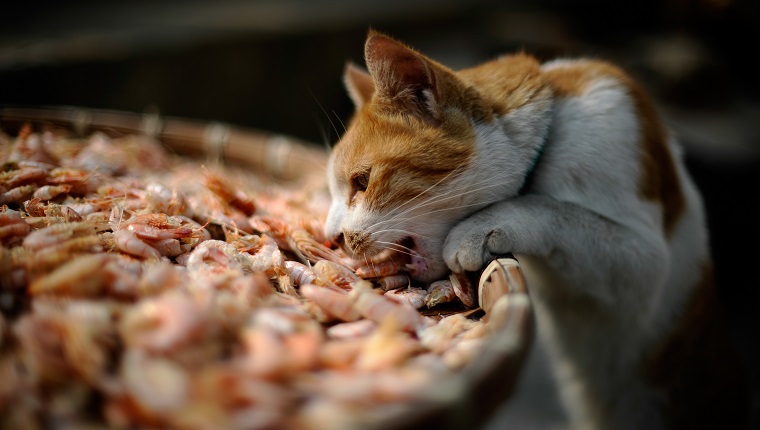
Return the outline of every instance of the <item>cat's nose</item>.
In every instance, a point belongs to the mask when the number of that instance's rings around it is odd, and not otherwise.
[[[370,236],[367,232],[348,230],[344,230],[342,239],[345,243],[344,249],[351,251],[353,253],[361,253],[365,251],[370,244]]]
[[[341,247],[344,245],[344,236],[343,232],[339,232],[339,233],[331,238],[332,243],[333,243]]]

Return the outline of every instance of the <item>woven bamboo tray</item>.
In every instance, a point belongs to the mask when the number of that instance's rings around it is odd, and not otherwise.
[[[483,313],[487,322],[489,341],[477,358],[452,377],[430,386],[418,401],[370,426],[379,429],[414,429],[418,428],[453,429],[476,428],[485,424],[493,412],[511,396],[526,355],[532,343],[534,332],[532,308],[526,284],[518,261],[509,255],[492,261],[481,274],[472,274],[478,280],[480,308],[470,311]],[[285,136],[218,123],[159,116],[153,113],[141,114],[126,112],[65,107],[28,108],[0,107],[0,129],[10,133],[25,123],[65,127],[83,136],[96,131],[113,136],[143,133],[155,138],[173,152],[208,162],[242,166],[270,175],[277,180],[307,182],[311,184],[323,184],[328,153],[314,144]],[[501,296],[495,296],[493,291],[503,291]]]

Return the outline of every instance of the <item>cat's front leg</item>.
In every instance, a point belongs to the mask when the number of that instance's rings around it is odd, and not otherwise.
[[[451,230],[446,240],[443,251],[444,260],[453,272],[476,271],[482,268],[488,261],[497,256],[508,253],[528,253],[534,255],[547,255],[553,246],[553,227],[547,218],[547,212],[553,210],[550,205],[540,199],[525,197],[519,197],[511,200],[497,203],[475,213],[462,221]]]
[[[666,246],[661,234],[649,230],[625,225],[573,203],[563,202],[537,195],[528,195],[493,204],[463,220],[450,231],[443,248],[443,257],[449,268],[456,272],[480,270],[491,258],[508,252],[539,258],[567,281],[582,289],[605,285],[604,290],[590,291],[596,295],[616,294],[615,290],[625,290],[625,284],[656,285],[663,281],[668,266]]]

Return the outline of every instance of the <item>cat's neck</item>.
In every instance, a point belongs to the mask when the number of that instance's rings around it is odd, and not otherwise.
[[[475,131],[476,159],[469,170],[471,176],[468,180],[484,189],[482,195],[474,196],[479,201],[491,200],[496,201],[515,196],[528,190],[532,179],[540,169],[541,160],[550,145],[554,102],[552,92],[547,90],[540,92],[532,101],[486,123],[476,124]]]

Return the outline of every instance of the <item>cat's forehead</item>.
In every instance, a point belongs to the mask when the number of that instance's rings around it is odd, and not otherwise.
[[[351,123],[347,131],[335,148],[336,166],[341,168],[344,174],[350,174],[351,170],[365,166],[397,165],[401,163],[406,165],[422,167],[428,165],[458,165],[471,157],[474,150],[474,132],[470,129],[454,130],[450,128],[434,127],[416,123],[400,115],[375,115],[360,111]]]

